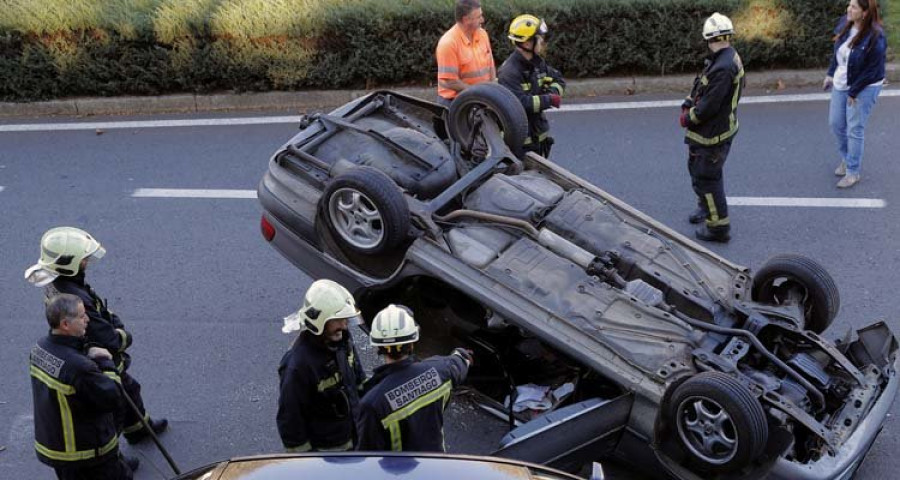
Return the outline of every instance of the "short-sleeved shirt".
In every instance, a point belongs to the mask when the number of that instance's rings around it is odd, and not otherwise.
[[[470,41],[457,23],[443,35],[439,41],[436,50],[438,69],[438,94],[445,99],[451,99],[458,95],[456,91],[441,86],[441,80],[460,80],[471,85],[491,80],[491,75],[495,67],[492,51],[487,33],[482,27],[477,30]]]

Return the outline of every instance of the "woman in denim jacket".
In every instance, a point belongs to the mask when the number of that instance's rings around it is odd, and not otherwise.
[[[838,141],[841,162],[835,171],[836,175],[844,177],[837,183],[837,188],[849,188],[859,182],[861,164],[864,148],[864,132],[865,126],[880,93],[885,79],[886,41],[879,15],[877,0],[850,0],[847,10],[847,15],[842,18],[835,30],[834,51],[829,69],[823,85],[826,90],[833,86],[830,105],[829,124]]]

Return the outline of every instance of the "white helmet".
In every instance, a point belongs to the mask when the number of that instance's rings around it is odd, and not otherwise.
[[[358,316],[360,313],[356,307],[354,298],[346,288],[331,280],[322,279],[314,282],[305,293],[303,306],[293,315],[285,319],[285,325],[281,331],[287,333],[305,328],[315,335],[321,335],[327,322],[333,319],[347,319]]]
[[[74,276],[79,273],[82,261],[87,258],[100,259],[105,255],[106,251],[97,240],[85,231],[74,227],[56,227],[45,232],[41,240],[41,255],[39,261],[25,272],[25,279],[37,286],[43,286],[50,283],[59,276]]]
[[[372,324],[369,336],[371,345],[378,347],[387,347],[403,345],[419,341],[419,328],[414,319],[412,312],[406,306],[391,304],[377,314]]]
[[[703,38],[708,41],[718,37],[732,35],[734,34],[734,28],[731,20],[727,17],[717,12],[706,19],[703,28]]]

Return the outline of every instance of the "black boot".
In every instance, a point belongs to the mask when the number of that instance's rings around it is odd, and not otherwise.
[[[727,243],[730,239],[730,225],[711,227],[703,223],[695,232],[696,237],[701,240],[714,242]]]
[[[149,434],[144,427],[132,433],[125,433],[124,435],[129,444],[136,444],[144,440]],[[168,428],[168,419],[162,418],[160,419],[150,419],[148,422],[155,433],[162,433]]]
[[[698,224],[704,221],[708,217],[706,212],[703,208],[699,207],[692,213],[691,213],[688,219],[691,224]]]

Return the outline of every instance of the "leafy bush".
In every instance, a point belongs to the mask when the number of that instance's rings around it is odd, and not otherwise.
[[[170,92],[259,91],[278,89],[368,87],[379,85],[434,82],[436,68],[433,51],[440,36],[452,25],[454,0],[6,0],[0,14],[0,98],[7,100],[34,100],[79,95],[157,94]],[[512,50],[505,33],[509,20],[526,11],[546,18],[553,32],[548,59],[569,78],[624,74],[663,74],[698,70],[706,50],[700,34],[703,20],[716,10],[733,18],[738,32],[735,42],[748,68],[822,67],[830,56],[830,32],[847,3],[843,0],[506,0],[482,0],[498,66]]]

